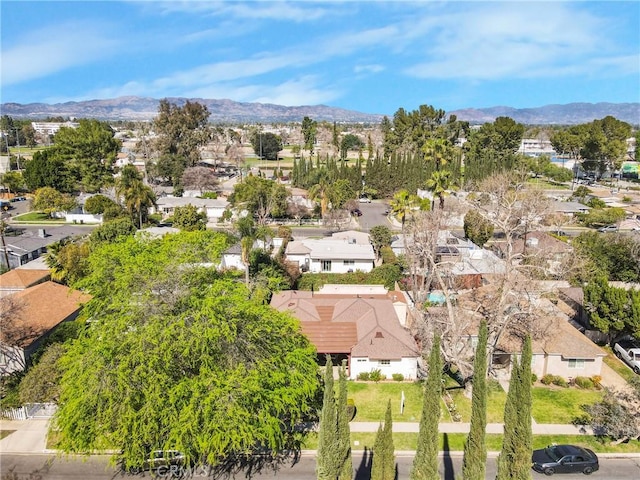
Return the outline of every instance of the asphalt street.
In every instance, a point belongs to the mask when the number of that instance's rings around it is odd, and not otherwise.
[[[3,479],[8,478],[19,480],[68,480],[78,479],[95,480],[125,478],[153,478],[149,471],[135,476],[124,473],[110,463],[108,456],[72,457],[41,454],[20,455],[14,454],[1,454],[0,459],[0,470]],[[205,478],[225,480],[239,479],[265,479],[272,478],[298,480],[315,480],[315,454],[311,452],[304,452],[295,463],[290,460],[282,464],[275,470],[269,467],[248,466],[237,471],[215,472],[208,468],[196,468],[180,478]],[[628,480],[640,478],[640,458],[601,458],[599,471],[590,478],[606,480]],[[462,459],[461,455],[451,455],[443,454],[440,458],[440,472],[442,480],[453,480],[460,477]],[[354,480],[370,480],[371,457],[368,452],[357,451],[353,453]],[[413,452],[397,452],[396,458],[398,469],[398,480],[408,479],[413,459]],[[487,462],[486,479],[495,479],[496,467],[495,456],[491,455]],[[155,478],[176,478],[171,472],[156,472]],[[565,474],[560,477],[568,480],[584,478],[583,474]],[[533,480],[546,478],[544,475],[532,472]]]

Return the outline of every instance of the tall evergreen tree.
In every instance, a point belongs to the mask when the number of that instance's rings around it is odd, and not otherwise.
[[[371,480],[394,480],[396,473],[396,466],[392,430],[391,403],[389,399],[387,407],[384,424],[379,427],[374,444],[373,451],[373,457],[371,473]]]
[[[440,336],[435,336],[430,354],[428,365],[429,370],[425,387],[424,401],[419,430],[417,449],[410,476],[411,480],[439,480],[438,463],[438,425],[440,417],[440,407],[442,384],[442,373],[443,367],[440,352]]]
[[[487,386],[486,378],[487,374],[487,341],[488,335],[487,322],[483,320],[480,326],[478,341],[475,353],[473,380],[471,421],[469,434],[465,443],[462,472],[464,480],[485,480],[485,468],[487,455],[485,441],[486,418]]]
[[[531,478],[530,470],[532,449],[531,410],[531,344],[530,337],[526,337],[520,361],[514,357],[508,394],[505,406],[503,444],[498,460],[498,466],[496,480],[525,480]]]
[[[351,449],[350,431],[348,414],[347,409],[347,379],[345,362],[343,362],[339,372],[338,396],[337,411],[337,422],[338,440],[341,456],[344,460],[339,475],[339,480],[351,480],[353,477],[353,467]]]
[[[346,443],[341,435],[338,407],[335,396],[333,374],[333,366],[331,357],[327,355],[324,385],[323,407],[321,412],[318,439],[317,470],[317,480],[345,480],[341,473],[346,469],[347,457],[351,460],[350,451],[350,439]],[[344,381],[345,397],[345,419],[346,417],[346,381]]]

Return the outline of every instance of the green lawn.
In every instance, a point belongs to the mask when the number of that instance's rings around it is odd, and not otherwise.
[[[19,223],[19,222],[30,223],[28,222],[37,223],[51,223],[62,224],[67,223],[65,219],[52,218],[47,214],[40,212],[29,212],[14,217],[12,221]]]
[[[387,403],[390,399],[392,407],[392,417],[394,422],[419,422],[422,409],[422,389],[420,383],[390,382],[348,382],[349,398],[353,399],[358,411],[354,421],[364,422],[369,421],[383,421]],[[581,405],[595,403],[602,397],[602,392],[594,390],[584,390],[573,387],[569,388],[536,386],[532,390],[532,416],[537,423],[561,423],[570,424],[574,418],[582,414]],[[489,382],[489,391],[487,405],[487,423],[502,423],[506,394],[497,382]],[[471,399],[465,396],[462,389],[448,389],[463,422],[469,422],[471,414]],[[443,402],[442,405],[442,422],[452,421]],[[400,402],[402,391],[405,396],[405,406],[404,413],[400,414]]]
[[[563,444],[572,444],[587,447],[598,453],[637,453],[640,449],[640,441],[633,441],[617,445],[602,442],[596,437],[585,435],[559,435],[555,436],[543,435],[533,435],[533,449],[542,448],[552,443]],[[449,434],[441,433],[440,438],[440,450],[447,451],[463,451],[466,434]],[[417,433],[393,433],[394,450],[399,451],[416,450],[417,442]],[[352,449],[357,450],[372,449],[375,439],[376,433],[351,433]],[[487,434],[485,438],[488,451],[500,451],[502,443],[502,435],[496,434]],[[302,449],[317,450],[317,435],[313,432],[307,438]]]

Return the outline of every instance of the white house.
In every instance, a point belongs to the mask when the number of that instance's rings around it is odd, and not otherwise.
[[[378,285],[325,285],[319,292],[301,291],[284,291],[272,296],[271,306],[281,311],[289,312],[300,320],[302,331],[316,348],[319,356],[329,354],[337,360],[333,363],[339,364],[346,359],[349,379],[357,379],[361,373],[378,370],[390,380],[393,374],[401,374],[406,379],[417,379],[420,354],[415,341],[408,329],[403,326],[406,321],[407,299],[403,292],[389,291]]]
[[[160,212],[165,218],[173,215],[176,207],[183,207],[187,205],[192,205],[198,208],[199,211],[205,212],[210,223],[216,223],[223,215],[229,204],[226,200],[220,199],[188,198],[184,197],[161,197],[156,200],[157,208],[151,209],[151,213]]]
[[[301,270],[316,273],[324,272],[335,273],[345,273],[358,271],[369,272],[374,268],[375,254],[371,243],[366,245],[355,243],[349,240],[323,239],[306,239],[302,240],[289,242],[285,251],[287,261],[298,264]]]

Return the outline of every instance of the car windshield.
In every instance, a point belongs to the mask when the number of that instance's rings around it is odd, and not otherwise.
[[[552,459],[557,462],[561,457],[555,446],[550,446],[545,449],[546,454]]]

